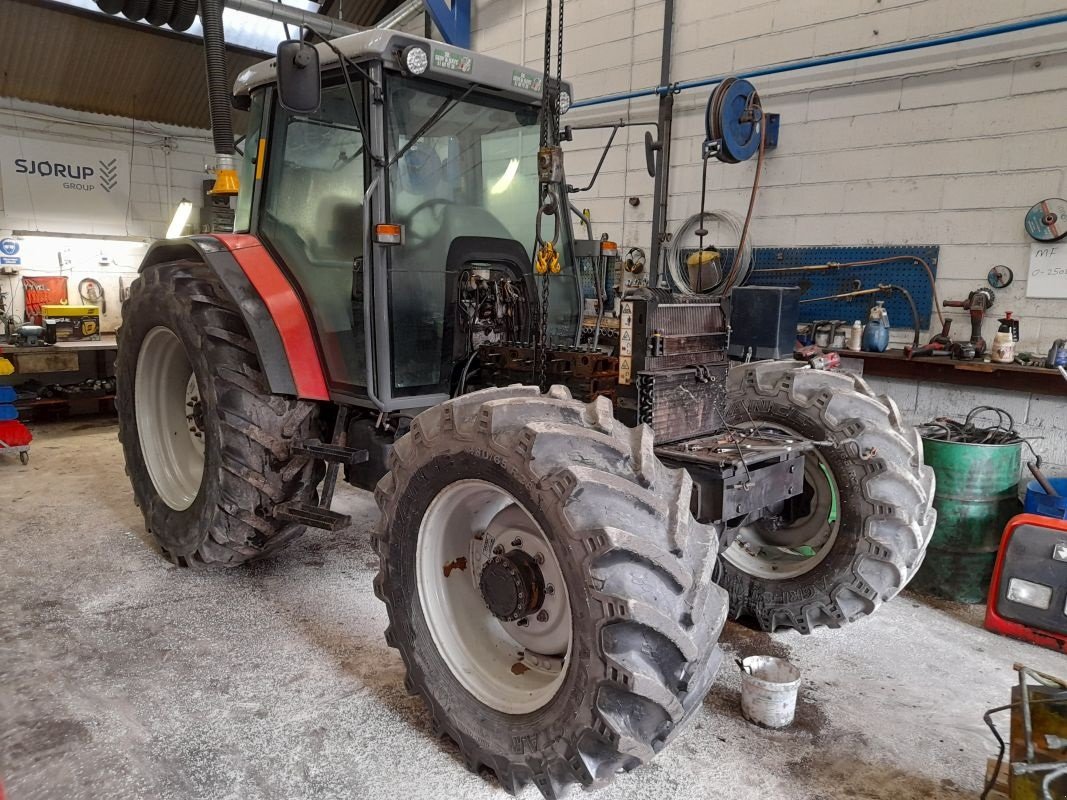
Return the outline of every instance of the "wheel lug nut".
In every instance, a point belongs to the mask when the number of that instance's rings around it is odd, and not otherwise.
[[[545,562],[545,557],[543,553],[538,553],[536,556],[536,561],[539,565],[543,565]]]
[[[543,623],[549,621],[549,615],[547,611],[542,609],[538,614],[536,618],[538,622],[542,622]]]
[[[521,538],[516,538],[511,541],[511,546],[516,548],[521,547],[522,543],[522,542]]]
[[[545,586],[545,591],[547,595],[553,595],[555,591],[554,587],[551,583]]]
[[[502,555],[504,551],[503,545],[495,545],[492,551],[494,555]]]
[[[530,624],[528,618],[524,618],[520,619],[516,622],[517,626],[522,627],[526,627]]]

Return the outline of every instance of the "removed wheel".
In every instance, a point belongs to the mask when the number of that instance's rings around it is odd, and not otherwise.
[[[190,261],[148,266],[131,288],[118,338],[116,407],[127,470],[147,527],[167,557],[184,567],[195,562],[233,565],[279,550],[299,535],[304,527],[274,517],[276,506],[291,500],[312,501],[322,472],[308,457],[291,454],[291,442],[319,436],[317,404],[270,394],[257,355],[238,312],[219,281],[204,264]]]
[[[753,617],[763,629],[794,628],[806,634],[818,626],[838,627],[868,615],[902,589],[919,569],[933,530],[937,512],[932,510],[934,478],[932,469],[923,464],[921,441],[913,428],[904,424],[890,398],[877,398],[862,379],[842,373],[813,370],[792,362],[763,362],[733,369],[730,373],[728,423],[781,438],[805,438],[820,443],[805,459],[805,489],[803,495],[780,505],[772,514],[753,522],[737,520],[734,541],[723,551],[721,584],[729,591],[732,615]]]
[[[559,386],[543,397],[536,387],[514,386],[469,394],[422,413],[395,447],[392,471],[379,482],[376,493],[383,519],[375,541],[381,564],[374,588],[389,610],[388,644],[398,648],[407,671],[406,686],[425,700],[437,732],[456,741],[472,771],[486,766],[512,794],[532,781],[548,799],[561,796],[572,783],[596,788],[653,757],[699,706],[711,684],[721,656],[717,642],[727,611],[727,595],[712,581],[717,552],[717,529],[696,523],[688,510],[692,483],[687,472],[666,469],[653,454],[651,431],[618,424],[606,398],[585,406]]]

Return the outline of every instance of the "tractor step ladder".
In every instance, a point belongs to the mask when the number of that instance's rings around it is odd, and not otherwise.
[[[291,502],[279,506],[275,513],[277,517],[308,526],[335,532],[348,526],[351,522],[351,516],[331,511],[331,506],[340,466],[364,463],[370,458],[367,450],[348,447],[341,443],[346,433],[348,408],[340,407],[335,423],[331,443],[324,443],[317,439],[310,439],[295,443],[292,447],[293,453],[305,455],[328,464],[318,504],[303,502]]]

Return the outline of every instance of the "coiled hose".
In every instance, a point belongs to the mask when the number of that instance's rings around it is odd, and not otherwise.
[[[154,26],[167,26],[176,31],[186,31],[195,20],[199,4],[203,33],[211,126],[216,154],[230,156],[235,153],[232,117],[227,73],[224,32],[222,20],[223,0],[95,0],[101,11],[108,14],[121,14],[132,21],[145,21]]]
[[[727,211],[718,210],[704,212],[692,215],[683,222],[672,238],[666,253],[668,274],[676,289],[689,293],[698,293],[691,283],[682,255],[682,249],[688,249],[689,245],[682,246],[693,235],[708,222],[720,221],[730,228],[738,243],[742,245],[743,223],[738,217]],[[735,264],[740,257],[741,262],[736,272],[739,277],[735,285],[743,285],[753,268],[753,238],[749,235],[743,245],[743,250],[735,256]],[[723,286],[728,276],[720,274],[711,287],[701,289],[700,293],[715,293]]]

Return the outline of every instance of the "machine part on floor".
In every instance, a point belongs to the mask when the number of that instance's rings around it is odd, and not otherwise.
[[[389,610],[388,644],[399,649],[407,671],[406,686],[429,705],[435,731],[455,741],[470,769],[491,768],[507,791],[517,793],[531,781],[548,798],[561,797],[572,783],[595,789],[651,758],[701,705],[722,656],[716,643],[728,610],[725,593],[711,580],[720,530],[694,521],[688,508],[692,483],[686,471],[668,469],[652,454],[649,430],[633,431],[617,423],[607,399],[583,406],[557,386],[544,396],[534,387],[515,386],[466,395],[421,413],[394,450],[394,468],[375,491],[383,519],[374,541],[382,563],[374,588]],[[656,604],[647,606],[648,587],[655,587]]]
[[[1067,521],[1034,514],[1021,514],[1012,518],[1005,525],[987,594],[986,628],[1001,634],[1067,653]]]
[[[992,267],[987,276],[987,280],[989,284],[993,289],[1000,290],[1007,288],[1014,282],[1014,271],[1009,267],[1002,265]]]
[[[279,512],[288,503],[315,503],[316,487],[324,475],[317,461],[293,448],[302,441],[322,437],[317,404],[270,394],[241,318],[218,278],[204,263],[176,262],[149,266],[131,286],[131,297],[124,309],[117,360],[119,433],[136,501],[145,518],[146,525],[168,558],[182,565],[198,562],[232,565],[275,552],[301,533],[305,527],[281,518]]]
[[[971,328],[970,344],[974,346],[977,357],[982,357],[987,349],[987,344],[982,335],[982,329],[985,313],[993,307],[995,300],[995,294],[989,287],[980,287],[969,294],[966,300],[947,300],[942,303],[943,307],[961,308],[969,312]]]
[[[1026,231],[1035,241],[1046,243],[1059,241],[1067,235],[1067,200],[1059,198],[1051,198],[1038,203],[1027,212],[1024,223]]]
[[[905,424],[891,398],[877,397],[862,378],[843,373],[812,370],[794,362],[764,362],[730,370],[727,420],[732,429],[796,443],[811,441],[815,448],[804,455],[804,493],[773,508],[752,523],[746,518],[729,520],[729,542],[722,555],[720,583],[729,592],[733,616],[751,616],[767,631],[791,627],[806,633],[818,626],[839,627],[870,614],[905,587],[921,563],[935,525],[933,470],[923,464],[921,443],[915,431]]]
[[[1018,681],[1011,691],[1011,703],[986,711],[982,718],[998,743],[998,755],[991,762],[981,800],[993,797],[995,789],[1001,790],[997,795],[1016,800],[1058,800],[1064,796],[1060,789],[1067,781],[1067,757],[1059,743],[1067,741],[1067,685],[1063,680],[1017,663],[1013,667],[1018,673]],[[995,714],[1011,711],[1009,741],[1004,739],[993,720]],[[1003,768],[1006,757],[1011,762],[1005,777]],[[1057,791],[1053,795],[1053,784],[1057,784]]]

